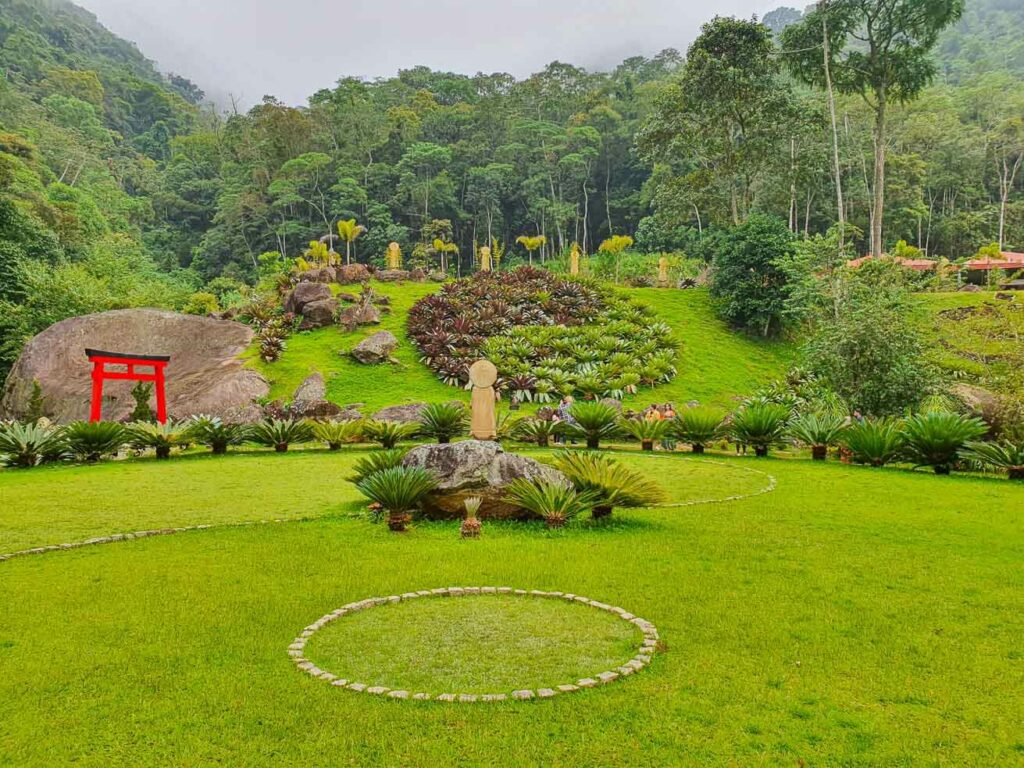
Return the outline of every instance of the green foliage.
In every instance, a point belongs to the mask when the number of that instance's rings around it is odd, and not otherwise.
[[[353,475],[348,479],[352,482],[358,484],[368,477],[383,470],[401,467],[403,461],[409,450],[395,448],[371,453],[358,459],[353,466]]]
[[[703,454],[706,446],[719,438],[722,434],[724,415],[716,409],[697,407],[684,409],[678,414],[677,419],[673,426],[673,434],[681,441],[690,444],[694,454]]]
[[[645,450],[652,450],[654,442],[664,439],[670,433],[671,421],[648,419],[642,418],[622,418],[618,421],[620,432],[628,435],[641,442]]]
[[[313,440],[313,429],[308,421],[303,420],[287,419],[268,419],[258,424],[254,424],[248,429],[246,439],[250,442],[269,447],[274,447],[275,451],[280,453],[287,452],[289,445],[296,443],[304,443]]]
[[[913,416],[905,422],[904,429],[906,457],[918,466],[932,466],[936,474],[949,474],[952,465],[965,445],[978,439],[987,432],[987,426],[979,419],[948,412],[934,411]]]
[[[190,296],[182,308],[183,313],[204,316],[218,312],[220,309],[217,297],[213,293],[205,292],[196,292]]]
[[[580,494],[570,485],[540,481],[534,482],[522,478],[516,480],[507,487],[506,501],[528,512],[543,518],[550,528],[560,528],[567,522],[586,512],[593,505],[593,499],[585,494]]]
[[[591,501],[594,517],[604,517],[611,514],[614,507],[647,507],[664,501],[664,493],[657,484],[636,470],[625,466],[607,455],[588,451],[565,451],[555,455],[554,464],[570,481],[579,493]]]
[[[136,421],[126,427],[128,444],[139,450],[151,448],[155,450],[156,459],[169,459],[172,448],[186,444],[192,439],[187,425],[177,424],[169,421],[165,424],[154,423],[147,421]]]
[[[49,460],[57,460],[67,451],[63,431],[46,424],[9,422],[0,424],[0,459],[6,467],[29,468]]]
[[[1000,443],[992,442],[968,442],[961,453],[962,457],[979,463],[985,466],[1006,471],[1012,480],[1024,480],[1024,442],[1017,443],[1005,442]]]
[[[789,423],[788,430],[790,436],[799,443],[812,448],[814,459],[825,460],[827,448],[836,444],[841,438],[846,427],[846,419],[841,415],[829,413],[812,413],[802,414]]]
[[[394,467],[378,471],[366,477],[357,484],[361,493],[393,515],[403,514],[417,506],[423,498],[437,486],[437,480],[429,471],[419,468]]]
[[[792,414],[786,406],[774,403],[751,403],[734,413],[728,427],[728,432],[731,438],[741,445],[753,447],[757,456],[767,456],[770,448],[781,442],[786,432]]]
[[[139,381],[135,384],[131,390],[131,394],[135,402],[134,408],[130,418],[132,422],[152,422],[156,420],[156,416],[149,403],[153,387],[151,383]]]
[[[414,422],[406,423],[384,420],[370,420],[364,423],[363,432],[364,436],[371,441],[379,443],[385,449],[393,449],[399,442],[413,438],[418,434],[421,428],[420,424]]]
[[[842,443],[854,462],[880,467],[897,460],[902,456],[905,440],[902,430],[902,422],[888,418],[870,419],[856,421],[843,432]]]
[[[619,434],[619,414],[617,408],[605,403],[597,401],[575,403],[569,410],[571,421],[562,422],[559,426],[559,431],[568,436],[584,439],[588,449],[599,449],[601,439],[609,439]]]
[[[63,438],[70,453],[80,460],[88,462],[96,462],[105,456],[115,454],[129,441],[130,436],[123,425],[113,422],[97,422],[75,421],[63,429]]]
[[[527,418],[517,423],[514,432],[516,438],[523,441],[534,443],[539,447],[547,447],[551,438],[556,434],[557,423],[550,419],[534,418]]]
[[[229,446],[236,446],[242,444],[247,436],[247,429],[242,425],[223,422],[221,418],[202,415],[193,417],[188,423],[187,432],[188,438],[202,445],[209,447],[214,454],[225,454]]]
[[[327,421],[315,422],[312,426],[313,437],[317,440],[326,443],[331,451],[338,451],[343,444],[359,442],[362,438],[363,424],[362,420],[353,420],[349,421]]]
[[[794,238],[781,220],[771,216],[755,214],[743,224],[725,233],[719,238],[713,266],[712,296],[716,299],[721,316],[735,326],[767,337],[780,331],[787,292],[787,277],[778,264],[792,253]]]
[[[427,406],[420,415],[419,419],[421,426],[419,431],[421,435],[436,439],[438,443],[443,444],[449,443],[452,438],[460,436],[466,432],[469,422],[469,414],[463,405],[455,403],[447,404],[432,404]]]

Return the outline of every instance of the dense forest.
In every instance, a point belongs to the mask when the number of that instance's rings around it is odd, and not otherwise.
[[[416,67],[374,82],[344,77],[296,108],[268,96],[247,112],[219,115],[187,78],[159,73],[133,46],[104,30],[91,14],[61,0],[1,0],[0,28],[0,378],[27,337],[62,317],[121,306],[154,305],[184,308],[200,290],[228,304],[270,259],[302,256],[313,241],[337,232],[337,223],[354,219],[352,255],[379,265],[389,242],[399,242],[408,263],[437,266],[439,240],[454,271],[468,271],[479,246],[489,243],[506,261],[559,258],[575,243],[587,254],[612,235],[632,236],[637,252],[712,257],[715,234],[759,213],[777,214],[800,236],[825,233],[843,212],[853,250],[866,253],[884,214],[880,249],[904,241],[934,256],[964,259],[992,242],[1024,249],[1024,201],[1019,194],[1024,143],[1024,43],[1015,32],[1024,22],[1023,0],[968,0],[961,18],[943,31],[930,52],[934,73],[913,98],[894,98],[887,111],[885,196],[878,196],[876,110],[870,99],[838,80],[835,96],[838,160],[836,173],[827,101],[812,77],[801,77],[800,47],[787,44],[814,29],[799,10],[781,9],[765,16],[766,44],[754,40],[747,52],[753,76],[727,100],[712,91],[714,50],[630,57],[610,72],[592,72],[558,61],[522,81],[501,73],[468,76]],[[523,235],[545,238],[530,254],[515,242]],[[750,34],[746,24],[729,34]]]

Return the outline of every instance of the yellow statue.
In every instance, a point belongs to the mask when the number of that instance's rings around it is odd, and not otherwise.
[[[669,279],[668,268],[669,270],[668,259],[663,255],[659,260],[659,266],[658,283],[660,287],[668,287],[669,283]]]
[[[579,275],[580,259],[580,254],[581,250],[578,243],[574,242],[572,245],[570,256],[570,275]]]
[[[482,246],[479,251],[480,259],[480,271],[491,271],[491,248],[487,246]]]
[[[402,257],[400,246],[397,242],[391,242],[388,247],[386,260],[388,270],[397,270],[401,269]]]

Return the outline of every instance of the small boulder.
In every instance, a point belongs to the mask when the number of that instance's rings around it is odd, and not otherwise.
[[[372,418],[377,421],[389,421],[405,423],[419,422],[422,412],[428,407],[428,403],[413,403],[409,404],[393,406],[382,409],[374,414]]]
[[[427,272],[421,268],[416,268],[410,271],[410,279],[416,282],[425,282],[427,278]]]
[[[340,292],[334,297],[340,302],[350,302],[354,303],[360,301],[356,295],[346,292]]]
[[[410,272],[406,270],[384,270],[377,273],[376,278],[382,282],[402,282],[410,279]]]
[[[285,313],[303,314],[303,310],[306,305],[315,302],[333,299],[330,288],[326,284],[311,282],[300,282],[287,297],[284,304]]]
[[[293,397],[293,402],[323,400],[326,396],[326,383],[322,375],[318,372],[314,372],[303,381],[295,391]]]
[[[360,303],[360,304],[343,308],[338,315],[338,321],[346,330],[351,331],[362,325],[372,325],[379,324],[381,320],[379,310],[371,304],[367,303]]]
[[[960,288],[958,292],[973,293],[977,293],[981,291],[981,287],[975,284],[966,284]]]
[[[325,327],[333,324],[338,308],[338,303],[334,298],[310,302],[304,306],[301,312],[303,319],[299,330],[308,330]]]
[[[361,283],[369,280],[371,276],[367,267],[362,264],[351,264],[337,267],[336,272],[337,282],[344,285]]]
[[[355,347],[350,353],[352,357],[362,364],[373,365],[389,362],[399,343],[398,339],[390,331],[379,331],[366,338]]]
[[[518,507],[505,501],[508,486],[516,479],[568,483],[564,475],[553,468],[526,457],[505,452],[501,446],[493,442],[469,440],[445,445],[424,445],[410,451],[403,461],[404,467],[418,467],[430,471],[438,478],[439,484],[423,503],[423,509],[426,516],[432,519],[456,519],[463,516],[465,499],[478,496],[483,500],[478,514],[483,519],[524,519],[532,516]]]

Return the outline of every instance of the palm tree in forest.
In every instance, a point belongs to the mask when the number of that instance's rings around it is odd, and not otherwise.
[[[340,238],[346,242],[346,265],[351,264],[351,254],[352,244],[363,234],[367,231],[365,226],[358,225],[355,218],[347,220],[342,220],[337,223],[337,227]]]
[[[439,238],[435,238],[432,244],[433,250],[440,256],[440,268],[442,273],[446,273],[447,264],[446,259],[446,254],[459,254],[459,248],[455,243],[447,242]]]
[[[532,266],[533,253],[543,247],[547,243],[547,239],[545,235],[532,236],[524,235],[517,238],[516,243],[521,245],[528,251],[530,263]]]

